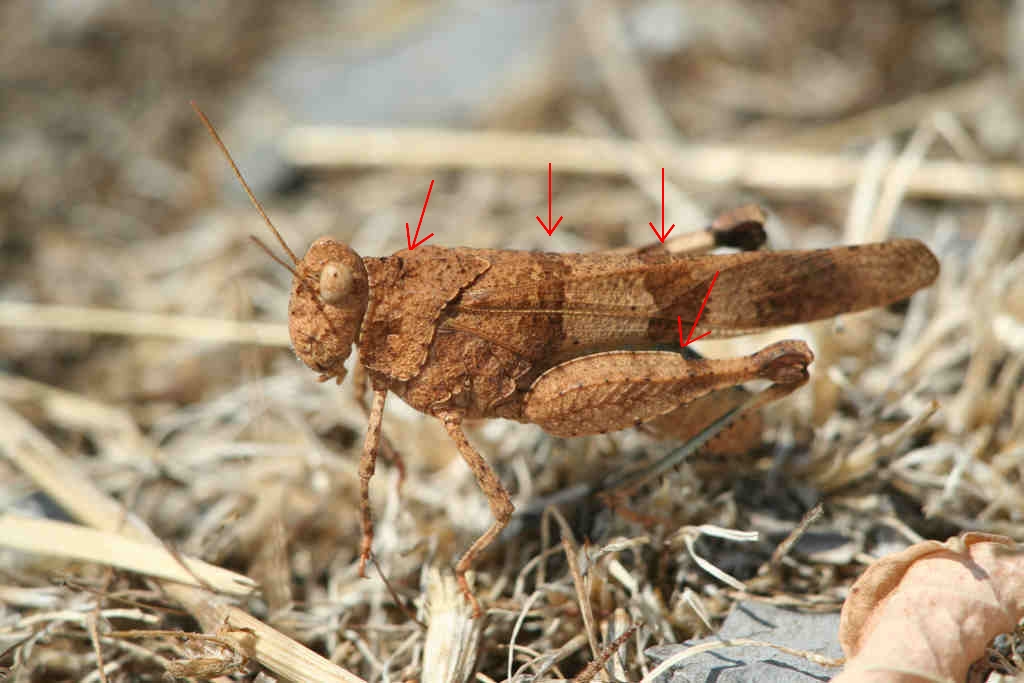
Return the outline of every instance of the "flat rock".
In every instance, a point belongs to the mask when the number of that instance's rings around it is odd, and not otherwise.
[[[645,654],[660,663],[675,654],[696,645],[740,638],[752,639],[833,658],[842,657],[842,652],[837,639],[839,620],[839,613],[819,614],[803,613],[756,602],[744,602],[736,605],[726,619],[718,636],[679,644],[655,646],[646,650]],[[821,666],[801,657],[783,652],[773,647],[723,646],[718,650],[701,653],[683,661],[658,679],[659,683],[811,683],[815,681],[827,681],[839,673],[840,669]]]
[[[232,132],[233,151],[258,195],[274,187],[287,171],[276,146],[281,133],[290,125],[336,124],[378,126],[471,127],[488,113],[522,97],[539,83],[548,82],[558,59],[563,30],[570,26],[573,14],[558,0],[512,0],[500,3],[454,2],[425,13],[416,20],[399,24],[388,38],[372,41],[346,40],[343,25],[333,36],[316,35],[293,43],[270,59],[239,94],[233,118],[223,130]],[[233,184],[228,171],[223,178]]]

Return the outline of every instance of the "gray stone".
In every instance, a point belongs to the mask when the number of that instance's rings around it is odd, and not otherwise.
[[[557,0],[512,0],[499,3],[458,2],[447,4],[398,29],[388,39],[365,42],[344,39],[346,28],[343,24],[328,36],[318,35],[296,43],[271,58],[241,93],[235,114],[225,129],[232,132],[233,152],[258,195],[282,181],[288,171],[276,147],[280,133],[291,125],[337,124],[341,125],[471,127],[489,112],[516,101],[551,72],[559,54],[559,43],[566,38],[573,15],[570,7]],[[224,182],[235,184],[226,171]]]
[[[821,614],[803,613],[754,602],[744,602],[736,605],[726,619],[718,636],[679,644],[654,646],[644,653],[658,663],[694,645],[732,639],[747,638],[810,652],[832,658],[842,657],[842,652],[837,639],[839,619],[839,613]],[[659,679],[659,683],[809,683],[831,680],[841,669],[824,667],[801,657],[785,653],[773,647],[725,646],[719,649],[702,653],[685,660]]]

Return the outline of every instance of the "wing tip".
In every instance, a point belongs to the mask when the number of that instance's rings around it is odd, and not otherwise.
[[[879,243],[879,247],[888,248],[893,260],[891,266],[894,272],[901,273],[901,278],[909,291],[906,296],[909,296],[918,290],[929,286],[934,283],[940,274],[941,268],[939,260],[927,245],[920,240],[912,238],[902,238],[897,240]]]

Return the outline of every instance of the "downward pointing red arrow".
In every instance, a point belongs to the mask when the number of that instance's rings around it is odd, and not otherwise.
[[[549,192],[549,215],[547,224],[546,225],[539,215],[535,217],[550,237],[556,229],[563,218],[561,215],[558,220],[552,224],[552,165],[549,161],[549,170],[548,174],[549,178],[548,186]],[[549,229],[548,225],[552,225]]]
[[[431,233],[421,240],[418,239],[419,234],[434,182],[434,180],[431,180],[426,197],[423,209],[414,235],[410,237],[410,229],[408,221],[406,224],[407,244],[410,251],[427,241],[435,233]]]
[[[650,226],[655,233],[659,240],[663,243],[675,226],[673,223],[666,232],[665,227],[665,170],[663,166],[661,173],[661,232],[659,233],[653,222],[649,222]]]
[[[716,271],[708,290],[685,342],[682,335],[682,325],[681,316],[677,316],[679,331],[680,346],[685,347],[692,343],[697,341],[711,334],[711,331],[705,332],[694,340],[692,337],[700,318],[709,298],[720,271]]]

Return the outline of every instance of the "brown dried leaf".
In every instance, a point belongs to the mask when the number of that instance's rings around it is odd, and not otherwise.
[[[926,541],[873,563],[854,585],[842,611],[839,638],[848,659],[846,670],[834,681],[846,683],[921,681],[926,680],[964,680],[971,664],[983,656],[986,647],[996,635],[1013,630],[1024,615],[1024,555],[1008,537],[980,533],[967,533],[944,542]]]

